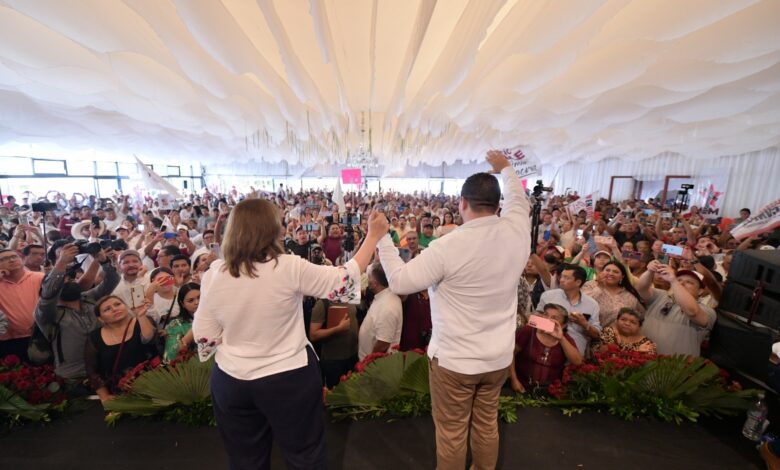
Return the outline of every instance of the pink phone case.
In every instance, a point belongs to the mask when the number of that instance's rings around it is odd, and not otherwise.
[[[556,324],[553,320],[537,315],[530,315],[528,322],[529,326],[540,330],[548,333],[552,333],[555,329]]]

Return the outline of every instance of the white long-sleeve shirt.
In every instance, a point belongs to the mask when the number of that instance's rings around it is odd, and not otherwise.
[[[400,296],[428,289],[433,329],[427,355],[432,358],[436,357],[442,367],[458,373],[473,374],[495,371],[509,366],[512,360],[516,325],[517,285],[530,255],[530,205],[514,169],[509,167],[501,171],[504,182],[505,200],[501,215],[480,217],[465,223],[444,237],[431,242],[428,248],[408,263],[404,263],[388,234],[379,241],[380,258],[392,291]]]
[[[305,348],[309,343],[305,334],[302,305],[303,295],[335,301],[357,303],[360,298],[360,268],[354,260],[341,267],[317,266],[295,255],[280,255],[276,262],[255,263],[256,278],[243,275],[233,278],[227,270],[223,271],[224,260],[216,260],[202,279],[200,303],[193,322],[193,334],[198,347],[201,360],[207,359],[216,347],[216,362],[225,373],[240,380],[252,380],[303,367],[309,362]]]

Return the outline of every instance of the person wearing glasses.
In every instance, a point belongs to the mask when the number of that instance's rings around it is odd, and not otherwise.
[[[701,341],[714,326],[716,319],[716,311],[699,301],[704,290],[703,275],[689,270],[675,270],[669,266],[653,260],[636,285],[636,289],[648,307],[641,332],[656,344],[657,353],[665,355],[680,354],[699,356]],[[653,281],[656,276],[671,286],[668,292],[653,287]]]
[[[41,272],[32,272],[26,269],[21,258],[17,252],[9,249],[2,249],[0,253],[0,310],[5,314],[7,321],[7,327],[5,333],[0,336],[0,357],[12,354],[17,355],[23,362],[28,360],[27,350],[34,321],[34,312],[39,300],[39,293],[45,274]]]

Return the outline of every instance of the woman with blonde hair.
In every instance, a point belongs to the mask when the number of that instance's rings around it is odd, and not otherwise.
[[[194,319],[193,334],[203,361],[216,349],[216,361],[211,378],[212,398],[217,424],[233,469],[268,468],[273,436],[283,452],[289,468],[326,468],[321,376],[316,357],[305,335],[302,304],[303,297],[327,298],[331,301],[357,303],[360,299],[360,274],[366,270],[378,240],[389,230],[385,216],[377,212],[371,214],[368,234],[354,257],[342,267],[317,266],[298,256],[285,254],[281,213],[272,203],[261,199],[248,199],[236,205],[229,217],[222,247],[224,259],[215,261],[203,277],[200,303]]]

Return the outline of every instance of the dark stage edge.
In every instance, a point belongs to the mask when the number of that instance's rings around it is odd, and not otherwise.
[[[626,422],[611,416],[594,412],[568,417],[553,409],[527,409],[518,410],[518,423],[501,425],[501,450],[498,468],[507,469],[651,469],[655,470],[690,469],[761,469],[765,466],[751,443],[741,436],[741,419],[709,420],[701,424],[687,423],[679,426],[652,420]],[[86,411],[46,426],[28,426],[11,431],[0,438],[0,469],[16,470],[69,469],[227,469],[227,459],[215,428],[186,426],[156,421],[122,419],[113,429],[104,425],[102,408],[94,402]],[[387,422],[382,420],[327,423],[329,469],[431,469],[435,467],[434,427],[430,417]],[[280,450],[274,449],[272,468],[286,468]]]

